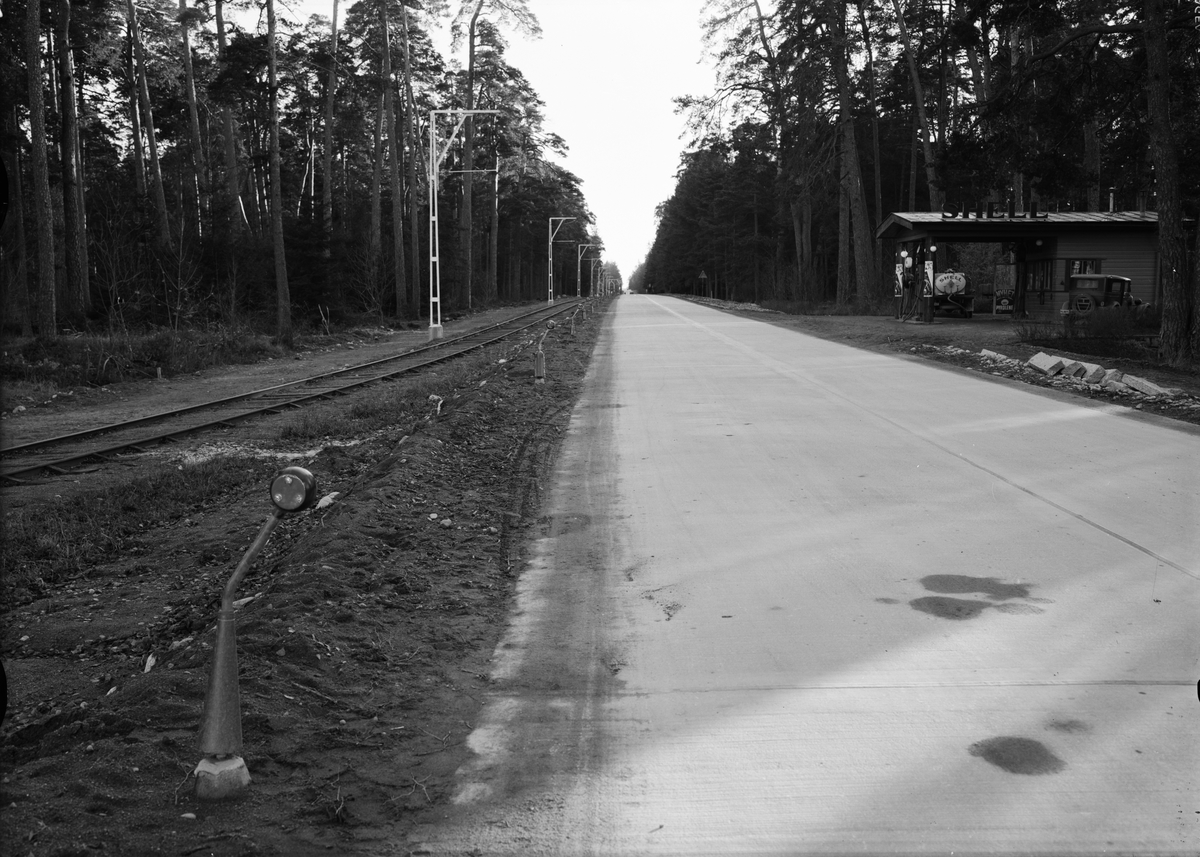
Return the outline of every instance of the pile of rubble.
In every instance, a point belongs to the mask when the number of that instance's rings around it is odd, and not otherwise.
[[[1043,352],[1039,352],[1025,362],[1025,366],[1048,377],[1057,378],[1087,386],[1095,386],[1113,393],[1135,393],[1150,397],[1167,397],[1180,395],[1181,391],[1162,387],[1146,379],[1114,369],[1106,369],[1098,364],[1072,360]],[[986,358],[993,355],[997,358],[1008,359],[994,352],[984,351],[980,354]]]
[[[1108,369],[1098,364],[1075,360],[1043,352],[1039,352],[1023,363],[1000,353],[983,349],[978,355],[985,360],[996,365],[1033,372],[1050,379],[1053,386],[1072,386],[1116,394],[1125,394],[1137,400],[1187,400],[1193,398],[1182,390],[1164,387],[1144,378],[1114,369]]]
[[[990,350],[973,351],[955,346],[938,346],[922,344],[909,348],[910,352],[945,362],[1032,384],[1057,388],[1092,398],[1105,398],[1116,403],[1126,404],[1136,410],[1158,414],[1200,425],[1200,397],[1187,390],[1165,387],[1141,377],[1092,363],[1040,352],[1024,362]]]

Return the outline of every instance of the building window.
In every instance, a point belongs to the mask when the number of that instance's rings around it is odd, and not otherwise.
[[[1068,276],[1079,274],[1097,274],[1101,273],[1101,259],[1066,259],[1066,270]]]

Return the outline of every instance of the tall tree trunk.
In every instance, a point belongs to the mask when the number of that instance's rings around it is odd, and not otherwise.
[[[419,192],[417,165],[420,149],[418,144],[416,104],[414,95],[410,43],[408,8],[402,2],[402,32],[404,59],[405,90],[407,110],[406,137],[409,155],[407,163],[408,186],[410,258],[411,270],[409,295],[410,313],[413,318],[420,318],[421,305],[421,281],[419,253]]]
[[[830,23],[836,38],[832,65],[837,84],[839,100],[839,124],[841,129],[843,152],[842,179],[848,192],[853,232],[853,248],[855,263],[855,292],[859,301],[866,303],[877,297],[878,283],[874,245],[874,234],[871,228],[862,181],[853,117],[853,106],[848,74],[848,52],[845,22],[846,0],[831,0],[831,10],[836,16]]]
[[[195,202],[194,216],[196,236],[200,237],[204,234],[205,224],[209,208],[209,191],[201,133],[190,43],[190,25],[187,15],[188,10],[186,0],[178,0],[180,17],[179,22],[185,83],[185,92],[188,105],[190,144],[190,161],[192,169],[192,180],[190,190],[194,196]]]
[[[54,338],[57,334],[57,320],[53,218],[50,194],[42,67],[40,0],[27,0],[25,37],[26,45],[31,149],[33,216],[37,238],[37,272],[36,311],[38,335],[44,338]]]
[[[1098,123],[1094,117],[1084,122],[1082,128],[1084,139],[1084,160],[1086,187],[1086,211],[1091,212],[1099,212],[1101,208],[1101,197],[1100,174],[1101,167],[1100,150],[1098,135]]]
[[[333,153],[334,149],[333,130],[338,82],[337,67],[338,32],[338,0],[333,0],[330,45],[330,65],[328,77],[324,121],[323,163],[322,168],[322,214],[323,236],[322,257],[327,267],[326,276],[330,273],[327,268],[330,262],[333,237]]]
[[[382,89],[377,97],[376,116],[373,144],[373,163],[369,205],[369,223],[367,255],[368,282],[373,295],[380,293],[381,232],[382,226],[381,201],[382,175],[384,160],[383,130],[384,126],[384,94]],[[382,300],[380,309],[382,313]]]
[[[757,304],[759,300],[760,288],[760,269],[759,246],[760,233],[759,230],[759,217],[757,191],[755,191],[753,198],[753,274],[754,302]]]
[[[92,310],[92,298],[90,282],[89,237],[86,198],[86,187],[87,165],[83,143],[84,128],[77,119],[74,140],[76,151],[75,159],[78,166],[78,181],[76,185],[77,205],[79,216],[81,235],[79,250],[84,277],[83,307],[86,314]],[[81,107],[85,104],[85,74],[76,62],[76,50],[71,52],[71,66],[76,84],[75,103]]]
[[[974,44],[968,42],[964,47],[968,65],[971,74],[973,95],[977,109],[982,107],[990,98],[989,86],[981,65],[979,53]],[[968,18],[964,0],[955,0],[955,12],[960,19],[967,22]],[[983,54],[989,53],[988,39],[986,27],[980,27],[980,35],[983,45]]]
[[[129,35],[128,70],[130,85],[128,96],[129,110],[131,121],[131,140],[136,192],[139,201],[147,196],[147,184],[145,166],[145,159],[139,108],[138,107],[138,78],[134,58],[132,39],[132,29],[127,21],[127,31]]]
[[[794,249],[796,257],[797,283],[797,298],[804,300],[810,287],[808,280],[808,272],[805,265],[802,214],[802,202],[800,198],[792,198],[789,202],[789,210],[792,227]]]
[[[851,251],[850,204],[849,191],[844,175],[846,171],[846,148],[845,137],[847,130],[844,124],[839,123],[838,132],[841,148],[841,156],[838,161],[840,179],[838,185],[838,226],[836,303],[842,306],[850,302],[853,293],[851,274]]]
[[[80,190],[81,175],[79,161],[78,120],[75,81],[70,43],[70,0],[58,0],[59,37],[57,41],[61,111],[59,152],[61,161],[64,229],[64,255],[66,270],[63,314],[77,324],[81,322],[90,308],[90,291],[87,264],[86,241]]]
[[[940,178],[932,145],[933,133],[929,122],[926,108],[924,87],[920,79],[916,56],[909,31],[904,20],[904,14],[898,0],[891,0],[897,17],[899,30],[906,57],[913,89],[916,114],[925,162],[925,169],[930,201],[930,210],[940,210],[944,202]]]
[[[4,300],[0,307],[0,311],[11,314],[8,319],[19,322],[22,337],[32,336],[33,331],[29,301],[29,288],[26,249],[25,218],[22,173],[19,150],[15,149],[18,125],[16,105],[12,105],[6,112],[7,129],[5,135],[14,149],[0,152],[10,182],[8,190],[12,206],[8,216],[0,227],[0,251],[3,257],[0,263],[3,269]]]
[[[872,136],[872,157],[874,177],[874,217],[871,222],[872,228],[877,228],[883,221],[881,159],[875,65],[873,41],[866,15],[866,2],[858,3],[860,22],[867,54],[868,93],[869,98]],[[875,240],[875,270],[881,270],[883,258],[882,240]]]
[[[156,216],[158,232],[157,239],[161,249],[168,249],[171,244],[171,238],[162,173],[158,153],[155,127],[146,74],[144,51],[141,41],[133,0],[126,0],[126,8],[137,71],[137,82],[142,113],[143,127],[146,137],[151,163],[151,194]]]
[[[783,144],[783,126],[787,113],[784,91],[776,54],[766,34],[766,19],[759,0],[753,0],[757,36],[766,58],[768,87],[771,94],[770,108],[768,112],[772,135],[772,142],[775,152],[777,194],[781,196],[777,209],[777,221],[779,231],[775,237],[775,256],[773,278],[773,297],[782,297],[785,273],[784,256],[785,242],[781,231],[788,216],[781,197],[788,184],[784,169]]]
[[[1172,365],[1177,365],[1194,357],[1193,349],[1200,336],[1196,321],[1197,297],[1189,272],[1182,202],[1182,183],[1177,145],[1171,124],[1170,101],[1170,72],[1165,13],[1163,0],[1144,0],[1144,39],[1146,47],[1147,77],[1146,84],[1147,104],[1150,121],[1150,149],[1154,164],[1158,202],[1158,229],[1159,255],[1163,293],[1163,310],[1159,353],[1161,358]]]
[[[411,271],[409,297],[411,317],[419,319],[421,304],[421,285],[418,226],[420,222],[417,165],[419,149],[418,143],[416,106],[413,88],[409,30],[408,7],[401,2],[402,20],[402,32],[404,59],[405,89],[407,109],[406,138],[409,156],[407,161],[409,217],[410,257]]]
[[[921,131],[918,117],[914,112],[910,141],[910,155],[907,186],[908,190],[908,204],[906,210],[911,212],[916,210],[916,203],[918,151],[918,143],[921,138]]]
[[[1200,225],[1196,229],[1195,245],[1193,249],[1191,279],[1192,319],[1190,338],[1190,352],[1193,358],[1200,353]]]
[[[270,129],[269,150],[271,228],[276,286],[277,316],[277,341],[289,350],[293,343],[289,286],[285,253],[279,132],[278,86],[276,58],[276,22],[274,0],[267,0],[268,38],[268,69]]]
[[[813,257],[813,200],[810,192],[806,192],[802,197],[801,208],[802,254],[803,262],[809,281],[812,287],[808,297],[815,302],[824,298],[823,280],[816,275],[816,268]]]
[[[462,203],[459,214],[459,229],[460,257],[463,271],[462,284],[468,309],[472,304],[473,250],[473,204],[474,128],[473,118],[468,116],[465,126],[463,156],[463,190]],[[474,77],[477,24],[484,0],[477,0],[468,28],[468,63],[465,100],[465,109],[474,110]]]
[[[382,57],[382,72],[384,91],[384,109],[387,132],[390,188],[391,192],[394,295],[395,315],[403,315],[406,289],[405,254],[403,239],[403,199],[400,181],[400,155],[401,147],[397,139],[397,125],[395,107],[395,88],[392,73],[390,38],[390,25],[386,2],[379,4],[383,34]]]
[[[234,241],[241,234],[243,221],[248,221],[245,215],[240,195],[241,184],[237,159],[237,132],[231,107],[222,104],[221,113],[222,129],[224,140],[224,175],[229,237]],[[223,12],[223,0],[215,0],[215,12],[220,64],[224,66],[227,61],[227,44]]]

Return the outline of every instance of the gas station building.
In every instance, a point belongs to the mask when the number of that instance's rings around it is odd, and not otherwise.
[[[902,251],[922,268],[925,261],[932,260],[937,273],[943,270],[936,248],[952,243],[990,243],[1003,245],[1004,264],[997,266],[997,290],[1005,283],[1013,289],[1014,318],[1056,317],[1068,300],[1070,275],[1097,274],[1130,278],[1132,297],[1143,303],[1158,304],[1161,300],[1157,239],[1158,213],[1151,211],[1081,212],[1051,212],[999,210],[994,202],[985,209],[961,211],[952,206],[941,212],[895,212],[878,229],[875,237],[895,242],[895,254],[899,263]]]

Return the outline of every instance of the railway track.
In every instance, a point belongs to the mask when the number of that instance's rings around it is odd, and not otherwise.
[[[350,393],[365,386],[393,379],[483,348],[576,310],[583,302],[576,299],[565,299],[461,336],[438,340],[391,356],[292,381],[116,423],[0,448],[0,484],[18,487],[41,475],[77,475],[86,471],[75,469],[89,462],[115,462],[122,454],[146,452],[152,447],[217,428],[232,427],[259,416],[270,415]]]

